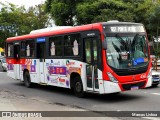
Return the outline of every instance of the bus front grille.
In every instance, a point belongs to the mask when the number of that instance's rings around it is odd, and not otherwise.
[[[137,87],[138,89],[144,87],[145,83],[145,81],[142,81],[144,82],[140,82],[131,84],[122,84],[123,91],[124,90],[131,90],[133,87]]]

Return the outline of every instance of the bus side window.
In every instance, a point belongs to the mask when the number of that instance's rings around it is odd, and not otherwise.
[[[29,44],[27,45],[26,54],[28,56],[30,56],[30,45]]]
[[[13,44],[8,44],[7,55],[9,57],[13,57]]]
[[[24,41],[22,42],[21,43],[21,48],[20,53],[21,51],[20,55],[21,53],[21,57],[25,57],[26,55],[26,47],[25,49],[26,45],[26,42]]]
[[[63,50],[62,43],[63,37],[61,36],[57,36],[55,37],[50,37],[49,40],[49,56],[62,56]]]
[[[27,57],[35,57],[35,40],[31,39],[33,40],[27,40],[27,41],[25,45],[25,52],[27,53],[25,53]]]
[[[80,56],[80,51],[79,53],[80,49],[80,44],[81,46],[80,42],[80,38],[81,38],[79,33],[75,34],[71,34],[67,35],[64,36],[64,56]]]

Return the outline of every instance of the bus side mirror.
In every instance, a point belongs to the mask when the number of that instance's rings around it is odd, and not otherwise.
[[[102,45],[103,49],[107,50],[107,42],[104,40],[102,43]]]

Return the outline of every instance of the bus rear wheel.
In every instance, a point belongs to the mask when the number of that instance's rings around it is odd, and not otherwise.
[[[25,71],[23,77],[25,85],[25,86],[29,88],[29,86],[30,88],[32,84],[30,79],[30,75],[28,71]]]
[[[74,87],[73,85],[75,95],[78,97],[83,98],[81,97],[85,97],[85,94],[83,90],[83,86],[80,76],[78,76],[74,78]]]

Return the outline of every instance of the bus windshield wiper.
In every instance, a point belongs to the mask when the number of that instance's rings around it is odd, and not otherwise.
[[[140,36],[139,35],[138,33],[134,36],[133,41],[138,37],[136,36]]]

